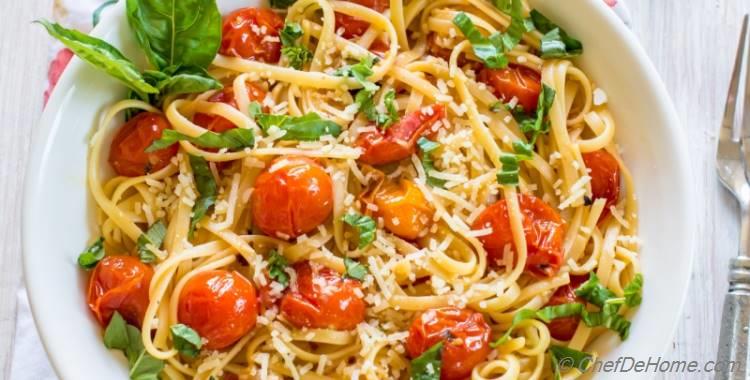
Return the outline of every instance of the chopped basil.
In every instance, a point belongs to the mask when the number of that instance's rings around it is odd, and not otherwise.
[[[199,353],[203,343],[199,334],[195,330],[183,324],[175,324],[170,327],[173,342],[175,347],[180,354],[192,358],[196,357]]]
[[[342,219],[345,223],[353,227],[357,230],[359,235],[358,240],[358,248],[361,249],[365,248],[375,240],[376,228],[376,223],[370,216],[357,214],[358,213],[351,213],[344,216]]]
[[[584,309],[584,305],[577,303],[568,303],[570,304],[565,304],[546,307],[537,311],[528,309],[522,309],[515,314],[510,326],[504,335],[490,345],[494,348],[500,346],[508,341],[513,330],[523,321],[531,319],[538,319],[548,323],[552,320],[567,317],[580,315]]]
[[[530,15],[534,25],[540,32],[544,34],[541,41],[541,58],[567,58],[583,54],[583,46],[580,41],[570,36],[562,29],[537,10],[532,10]]]
[[[595,273],[591,272],[588,280],[582,284],[575,290],[575,294],[590,303],[602,308],[609,299],[616,297],[614,293],[601,284]]]
[[[270,250],[268,259],[269,269],[269,276],[274,280],[284,286],[287,286],[289,282],[289,276],[285,270],[288,265],[288,263],[286,259],[283,255],[279,254],[277,250]]]
[[[298,70],[302,69],[305,63],[312,61],[313,56],[312,52],[303,45],[298,45],[297,41],[304,33],[299,23],[291,22],[286,22],[280,33],[280,37],[282,44],[281,53],[286,57],[289,62],[290,66]]]
[[[372,68],[376,62],[377,64],[378,58],[372,55],[368,55],[360,60],[360,62],[356,64],[343,67],[335,71],[334,76],[351,77],[361,84],[365,90],[372,92],[377,91],[378,87],[376,84],[369,81],[368,78],[374,74]]]
[[[366,89],[360,89],[355,96],[355,104],[357,104],[359,111],[363,112],[368,120],[372,121],[383,128],[387,128],[399,120],[399,115],[395,103],[395,93],[392,89],[384,95],[384,102],[387,112],[386,114],[378,111],[374,103],[373,98],[376,91],[370,91]]]
[[[625,304],[629,307],[635,307],[640,305],[642,301],[643,276],[640,272],[624,287],[625,300]]]
[[[368,271],[367,267],[355,260],[345,256],[344,261],[345,267],[345,271],[344,278],[348,278],[355,279],[360,281],[364,281],[366,274],[367,276]]]
[[[532,160],[533,148],[532,144],[521,141],[515,141],[513,144],[514,153],[505,153],[501,154],[500,159],[502,166],[497,175],[497,183],[504,185],[518,185],[519,179],[519,165],[520,161]]]
[[[434,160],[432,156],[433,152],[439,148],[441,144],[430,140],[425,137],[420,137],[417,142],[417,144],[421,151],[421,162],[425,172],[427,180],[427,184],[434,187],[444,188],[446,180],[434,177],[430,172],[437,171],[434,165]]]
[[[499,8],[510,16],[511,16],[511,23],[502,36],[502,40],[506,51],[512,50],[515,46],[519,44],[524,34],[535,29],[532,21],[523,17],[523,5],[521,0],[511,0],[510,4],[506,4],[504,8]]]
[[[140,260],[145,263],[151,263],[155,261],[157,257],[153,249],[160,249],[163,243],[167,230],[166,226],[162,220],[160,220],[150,226],[146,233],[141,234],[137,242],[137,249]]]
[[[588,369],[592,362],[593,358],[590,354],[572,349],[567,347],[552,345],[549,350],[551,355],[552,362],[551,362],[555,380],[561,379],[561,372],[568,369],[576,369],[582,372]]]
[[[115,312],[104,332],[104,343],[107,348],[121,350],[127,358],[129,363],[129,378],[132,380],[159,380],[159,375],[164,367],[164,362],[151,356],[144,348],[142,343],[140,330],[136,327],[128,324],[126,322],[118,312]]]
[[[471,44],[474,53],[489,69],[498,69],[505,68],[508,64],[508,60],[504,53],[504,46],[502,41],[502,37],[500,33],[494,33],[488,37],[483,36],[470,19],[464,12],[459,12],[453,19],[453,23],[463,34]]]
[[[78,264],[81,268],[86,269],[91,269],[95,267],[101,259],[103,259],[105,255],[104,243],[104,239],[101,237],[78,256]]]
[[[197,137],[192,137],[170,129],[164,130],[160,139],[154,141],[145,151],[147,153],[166,148],[180,141],[188,141],[197,146],[203,148],[236,150],[254,147],[254,135],[252,130],[241,128],[234,128],[225,132],[219,133],[208,131]]]
[[[384,102],[386,109],[388,113],[388,120],[384,124],[386,127],[399,121],[398,109],[395,100],[395,90],[389,90],[384,97]]]
[[[193,233],[198,222],[204,217],[211,206],[213,206],[217,198],[217,185],[213,175],[207,162],[204,158],[199,156],[189,155],[189,160],[193,173],[194,178],[199,196],[196,200],[193,208],[189,232],[189,237],[192,237]]]
[[[411,361],[411,380],[439,380],[441,376],[442,358],[442,351],[444,343],[441,341],[427,350],[418,357]]]
[[[258,112],[258,106],[251,104],[251,114],[264,132],[268,134],[270,127],[275,127],[280,129],[286,133],[279,140],[306,141],[315,141],[319,140],[321,136],[330,135],[337,138],[341,132],[341,127],[332,121],[321,118],[317,113],[311,112],[299,117],[284,115],[275,115]]]

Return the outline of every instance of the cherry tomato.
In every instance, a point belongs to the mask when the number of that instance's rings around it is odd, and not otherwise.
[[[578,287],[588,279],[588,276],[578,276],[570,275],[570,283],[558,288],[545,306],[553,306],[577,302],[585,304],[583,300],[576,296],[575,291]],[[572,317],[568,317],[555,319],[547,324],[552,337],[559,340],[566,341],[570,340],[573,336],[580,320],[577,315]]]
[[[416,358],[439,342],[443,341],[441,376],[441,380],[455,380],[467,378],[475,366],[485,360],[490,351],[489,342],[491,331],[482,314],[468,309],[461,309],[453,307],[429,309],[416,316],[410,328],[406,344],[407,352],[411,358]]]
[[[201,113],[196,113],[193,118],[194,123],[204,128],[217,133],[221,133],[237,127],[235,124],[225,118],[220,116]],[[234,87],[230,85],[225,87],[222,91],[215,94],[208,99],[209,102],[224,103],[236,108],[237,106],[234,94]],[[262,102],[266,96],[266,91],[261,87],[255,84],[250,83],[246,83],[247,89],[247,94],[251,102]]]
[[[343,27],[343,32],[342,37],[349,39],[361,36],[366,32],[370,25],[368,22],[355,18],[351,16],[336,12],[335,14],[336,30]],[[389,9],[389,0],[349,0],[352,2],[369,8],[381,13],[388,9]]]
[[[526,270],[535,275],[545,277],[552,276],[558,271],[563,259],[564,222],[556,211],[540,199],[531,195],[522,194],[517,197],[523,218],[523,226],[527,247],[527,252]],[[503,258],[504,249],[506,245],[513,247],[513,238],[508,213],[506,200],[501,200],[483,210],[474,222],[472,229],[477,230],[483,229],[488,227],[492,228],[492,233],[479,238],[487,252],[489,263],[497,265]]]
[[[504,69],[493,69],[483,68],[479,74],[478,79],[489,86],[500,100],[507,103],[511,101],[514,97],[518,100],[518,104],[528,113],[534,112],[537,107],[539,97],[542,87],[540,74],[531,69],[524,67],[511,65]]]
[[[408,157],[415,152],[418,139],[429,132],[429,130],[436,122],[445,117],[445,107],[440,104],[435,104],[401,118],[401,120],[385,130],[380,129],[359,134],[355,144],[364,151],[359,160],[370,165],[382,165],[399,161]]]
[[[306,157],[285,156],[277,159],[264,171],[257,178],[251,200],[254,223],[267,235],[283,238],[294,238],[314,229],[328,218],[332,211],[333,203],[333,186],[331,178],[321,165]]]
[[[160,150],[149,153],[144,152],[153,142],[161,137],[163,130],[170,128],[169,122],[162,114],[144,112],[135,116],[120,128],[111,143],[108,161],[118,175],[130,177],[142,176],[166,167],[177,153],[179,148],[176,144]]]
[[[364,320],[366,307],[365,302],[357,294],[357,290],[363,288],[358,280],[344,278],[332,269],[315,263],[305,261],[295,264],[293,267],[296,273],[296,281],[292,282],[281,300],[280,309],[286,320],[298,328],[327,328],[339,330],[351,330]]]
[[[434,211],[420,190],[413,182],[404,179],[398,182],[387,181],[377,188],[371,200],[377,207],[376,215],[382,218],[386,229],[398,236],[407,240],[414,240],[423,235],[423,232],[428,230],[432,223]]]
[[[209,350],[219,350],[229,347],[249,332],[256,325],[257,309],[256,291],[251,282],[237,272],[232,272],[225,270],[211,270],[200,273],[189,279],[180,293],[178,307],[178,320],[196,331],[207,342],[203,347]]]
[[[386,52],[390,49],[390,44],[382,39],[378,38],[378,39],[374,40],[372,44],[370,45],[369,50],[380,57],[384,57]]]
[[[281,43],[278,38],[284,22],[280,16],[268,8],[243,8],[233,12],[224,18],[222,43],[219,52],[220,54],[254,60],[267,63],[276,63],[280,60],[281,48]]]
[[[119,312],[126,321],[132,325],[141,326],[149,301],[149,286],[154,273],[152,268],[133,256],[107,256],[99,262],[92,273],[89,281],[88,294],[88,305],[101,325],[106,327],[115,311]]]
[[[586,167],[590,170],[592,193],[594,199],[602,198],[606,199],[605,209],[601,217],[607,216],[610,206],[615,205],[619,199],[620,189],[620,168],[616,159],[609,153],[606,150],[603,149],[592,152],[582,154]]]

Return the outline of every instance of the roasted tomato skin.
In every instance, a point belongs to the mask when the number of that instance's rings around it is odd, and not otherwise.
[[[241,8],[231,13],[224,18],[222,32],[222,42],[219,53],[224,55],[238,57],[268,63],[278,63],[281,53],[281,42],[269,40],[265,37],[278,37],[284,23],[283,19],[269,8]]]
[[[318,163],[309,158],[293,156],[285,156],[275,160],[257,178],[251,201],[254,224],[267,235],[284,238],[293,238],[306,233],[314,229],[328,218],[332,211],[333,203],[333,186],[331,177]]]
[[[222,133],[238,127],[226,118],[220,116],[201,113],[196,113],[192,119],[195,124],[213,132]],[[209,102],[224,103],[237,108],[234,91],[234,86],[228,85],[221,91],[211,96],[208,100]],[[250,101],[262,102],[266,95],[266,91],[261,87],[252,83],[246,83],[248,96]]]
[[[467,378],[475,366],[485,360],[490,351],[489,342],[491,331],[482,314],[468,309],[461,309],[453,307],[429,309],[416,316],[410,328],[406,344],[407,352],[411,358],[416,358],[439,342],[443,341],[441,380],[457,380]]]
[[[586,275],[578,276],[570,275],[570,283],[558,288],[545,306],[553,306],[571,303],[579,303],[586,304],[583,300],[576,296],[575,290],[589,278]],[[581,318],[577,316],[554,319],[547,324],[552,337],[558,340],[565,341],[572,339]]]
[[[445,107],[440,104],[435,104],[405,116],[399,121],[384,131],[380,129],[359,134],[354,145],[364,150],[359,159],[361,162],[371,165],[383,165],[399,161],[407,158],[416,151],[416,144],[418,139],[429,132],[430,128],[438,121],[445,117]]]
[[[357,280],[345,278],[330,268],[314,263],[304,261],[294,265],[293,268],[296,273],[296,281],[292,282],[280,302],[280,310],[286,320],[298,328],[328,328],[338,330],[352,330],[365,319],[366,306],[362,298],[357,295],[357,289],[362,289],[361,283]]]
[[[586,166],[590,171],[592,193],[593,199],[606,198],[605,209],[602,215],[604,218],[609,212],[609,208],[617,203],[620,193],[620,168],[617,160],[609,153],[606,150],[603,149],[592,152],[582,154],[583,159]]]
[[[392,233],[406,240],[414,240],[421,236],[431,226],[434,213],[434,209],[428,202],[418,187],[411,181],[403,179],[398,182],[386,181],[377,188],[372,197],[372,201],[377,208],[376,216],[382,218],[386,229]]]
[[[527,255],[526,270],[532,274],[541,277],[548,277],[553,275],[558,271],[563,259],[564,222],[556,211],[540,199],[532,195],[520,194],[518,200],[523,218],[523,227],[527,245]],[[504,246],[514,247],[506,200],[501,200],[486,208],[472,224],[472,229],[477,230],[489,227],[493,230],[491,234],[479,237],[487,253],[489,265],[497,265],[503,260]]]
[[[117,132],[111,144],[108,161],[116,173],[121,176],[133,177],[142,176],[166,167],[177,153],[179,148],[176,144],[160,150],[149,153],[144,152],[153,142],[161,137],[164,130],[171,128],[168,121],[162,114],[147,112],[142,112],[125,123]]]
[[[219,350],[229,347],[249,332],[256,325],[257,311],[257,303],[255,287],[245,277],[238,273],[225,270],[212,270],[202,272],[189,279],[181,291],[178,306],[178,321],[194,329],[206,342],[204,348],[210,350]]]
[[[349,39],[355,38],[360,36],[366,32],[370,25],[368,22],[364,21],[342,13],[335,12],[336,30],[343,29],[342,37]],[[369,8],[381,13],[388,9],[389,9],[389,0],[349,0],[352,2]]]
[[[88,305],[101,325],[106,327],[115,311],[119,312],[126,321],[132,325],[141,326],[149,301],[149,286],[154,273],[152,268],[133,256],[107,256],[98,263],[91,275],[88,288]]]
[[[488,85],[497,97],[504,102],[509,102],[515,97],[526,112],[531,113],[536,110],[542,87],[540,74],[535,71],[525,67],[511,65],[503,69],[495,69],[483,68],[479,73],[478,80]]]

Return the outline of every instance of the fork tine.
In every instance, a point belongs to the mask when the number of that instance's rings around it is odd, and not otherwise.
[[[744,19],[739,45],[727,98],[724,115],[719,135],[717,154],[717,161],[730,160],[739,160],[742,156],[740,143],[739,139],[735,138],[734,130],[736,125],[735,121],[737,109],[739,87],[742,81],[743,65],[747,51],[748,29],[748,14]]]

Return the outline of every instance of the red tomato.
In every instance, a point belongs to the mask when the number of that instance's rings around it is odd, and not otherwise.
[[[338,12],[335,13],[336,29],[343,28],[343,32],[342,36],[347,39],[358,37],[366,32],[370,25],[368,22]],[[389,9],[389,0],[349,0],[352,2],[369,8],[381,13],[388,9]]]
[[[213,270],[200,273],[189,279],[181,291],[178,306],[178,321],[194,329],[207,342],[203,347],[209,350],[219,350],[229,347],[249,332],[256,325],[257,311],[256,291],[250,281],[237,272],[230,272],[226,270]]]
[[[537,276],[547,277],[555,274],[562,263],[563,257],[564,223],[559,215],[555,210],[540,199],[528,194],[519,194],[518,199],[523,218],[523,225],[527,248],[527,255],[526,270]],[[489,264],[498,264],[503,258],[504,249],[507,244],[513,247],[513,237],[508,215],[506,200],[500,200],[483,211],[474,222],[472,229],[478,230],[491,227],[494,232],[479,238],[487,252]]]
[[[382,39],[378,38],[379,39],[374,40],[372,44],[370,45],[369,50],[380,57],[384,57],[386,52],[388,52],[390,48],[390,44]]]
[[[106,327],[115,311],[119,312],[126,321],[132,325],[141,326],[149,301],[149,286],[154,273],[152,268],[133,256],[107,256],[99,262],[92,273],[89,281],[88,294],[88,305],[101,325]]]
[[[605,209],[602,215],[604,218],[609,212],[610,206],[615,205],[619,199],[620,189],[620,168],[616,159],[609,153],[605,149],[582,154],[586,167],[590,170],[592,193],[594,199],[602,198],[606,199]]]
[[[407,240],[414,240],[423,235],[423,231],[428,231],[433,221],[434,209],[424,196],[419,188],[411,181],[404,179],[398,182],[388,181],[383,183],[374,193],[372,201],[377,207],[376,215],[383,219],[385,228],[396,235]]]
[[[479,74],[478,79],[489,86],[500,100],[507,103],[511,101],[514,97],[518,100],[518,104],[528,113],[534,112],[537,107],[539,97],[542,87],[540,74],[531,69],[525,67],[512,65],[504,69],[493,69],[483,68]]]
[[[294,238],[314,229],[328,218],[332,211],[333,203],[333,186],[331,178],[325,170],[314,160],[304,157],[288,156],[277,159],[257,177],[251,201],[254,223],[267,235],[283,238]]]
[[[421,110],[405,116],[401,120],[385,130],[380,129],[363,133],[358,136],[355,145],[363,149],[363,153],[358,160],[370,165],[382,165],[399,161],[408,157],[415,152],[417,140],[423,135],[428,134],[429,130],[436,122],[445,117],[445,107],[441,104],[434,104]]]
[[[290,286],[280,301],[280,310],[286,320],[298,328],[327,328],[339,330],[351,330],[364,320],[366,307],[365,302],[357,294],[356,289],[362,289],[361,283],[357,280],[344,278],[332,269],[315,263],[305,261],[293,265],[297,278]]]
[[[233,12],[224,18],[222,43],[219,53],[224,55],[233,56],[269,63],[276,63],[280,60],[281,48],[281,43],[278,39],[280,31],[283,27],[285,21],[277,14],[268,8],[243,8]]]
[[[201,113],[196,113],[193,118],[194,123],[204,128],[217,133],[221,133],[237,127],[237,126],[225,118],[220,116]],[[222,91],[215,94],[208,99],[209,102],[224,103],[237,108],[234,92],[234,87],[230,85],[225,87]],[[261,87],[255,84],[250,83],[246,83],[248,96],[251,102],[253,101],[262,102],[266,95],[266,91]]]
[[[586,303],[575,295],[575,290],[589,278],[585,275],[579,276],[570,275],[570,283],[558,288],[545,306],[552,306],[578,302],[584,304]],[[552,337],[559,340],[566,341],[570,340],[573,336],[581,317],[575,316],[556,319],[547,324]]]
[[[491,331],[482,314],[468,309],[460,309],[453,307],[426,310],[417,316],[412,323],[406,343],[407,352],[411,358],[416,358],[439,342],[443,341],[441,376],[441,380],[455,380],[467,378],[475,366],[485,360],[490,351],[489,342]]]
[[[161,169],[167,166],[172,158],[177,154],[179,148],[177,144],[148,154],[144,150],[161,137],[163,130],[170,128],[169,122],[162,114],[144,112],[135,116],[120,128],[111,143],[108,161],[118,175],[122,176],[133,177],[141,176]]]

